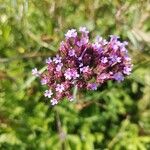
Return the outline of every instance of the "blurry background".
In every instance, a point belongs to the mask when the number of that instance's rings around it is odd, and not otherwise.
[[[150,0],[130,0],[126,1],[122,0],[58,0],[0,0],[0,150],[7,150],[69,150],[146,150],[150,149]],[[77,28],[80,26],[86,26],[92,33],[91,38],[98,34],[106,38],[108,35],[115,34],[119,35],[123,40],[127,40],[129,44],[128,48],[134,64],[134,69],[132,74],[121,84],[109,82],[94,92],[81,92],[77,94],[78,103],[72,103],[65,100],[53,108],[49,106],[49,102],[43,95],[44,87],[41,86],[38,80],[32,77],[31,72],[32,68],[37,67],[41,69],[45,64],[45,58],[56,54],[60,41],[64,39],[64,33],[71,28]]]

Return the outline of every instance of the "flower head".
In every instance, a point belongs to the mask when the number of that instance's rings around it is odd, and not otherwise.
[[[47,85],[48,89],[44,94],[45,97],[51,98],[51,104],[54,105],[58,103],[58,102],[66,97],[71,101],[73,100],[73,92],[74,86],[78,87],[78,89],[97,90],[98,87],[110,80],[114,80],[119,82],[123,81],[125,77],[131,73],[132,67],[131,59],[128,54],[126,46],[127,42],[126,41],[122,42],[120,41],[118,36],[111,35],[109,40],[104,39],[98,35],[94,42],[90,42],[89,31],[84,27],[79,27],[79,35],[76,29],[67,30],[69,31],[65,35],[65,40],[61,42],[58,54],[54,58],[50,58],[50,57],[46,59],[47,70],[41,74],[39,72],[36,68],[32,70],[32,74],[41,78],[41,85]]]

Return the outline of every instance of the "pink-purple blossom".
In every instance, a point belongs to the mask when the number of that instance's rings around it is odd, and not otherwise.
[[[62,58],[58,55],[56,55],[56,58],[55,56],[53,60],[56,64],[61,63]]]
[[[120,72],[118,72],[114,74],[114,79],[118,81],[119,82],[123,81],[124,79],[124,77],[122,73]]]
[[[55,105],[59,103],[58,102],[57,99],[53,98],[52,97],[51,104],[51,105]]]
[[[80,27],[79,30],[80,32],[88,34],[89,32],[86,27]]]
[[[44,85],[45,85],[49,82],[48,81],[46,78],[42,78],[41,80],[41,84]]]
[[[97,84],[95,83],[88,83],[87,88],[90,90],[97,90]]]
[[[46,59],[46,63],[49,64],[53,61],[52,60],[50,57]]]
[[[61,63],[57,64],[56,69],[56,71],[61,71],[61,69],[63,65],[64,64]]]
[[[65,79],[70,80],[71,80],[72,76],[72,73],[70,68],[68,68],[65,72],[64,74],[65,78]]]
[[[52,58],[47,58],[46,60],[47,70],[41,74],[39,72],[36,67],[32,70],[32,74],[41,78],[41,84],[47,86],[47,90],[44,92],[44,96],[50,98],[51,105],[56,105],[60,101],[66,98],[70,101],[74,100],[73,94],[73,90],[76,86],[78,89],[97,90],[97,88],[105,83],[110,80],[112,80],[120,82],[124,80],[125,76],[129,75],[132,70],[132,66],[131,59],[128,54],[127,47],[126,47],[128,43],[125,41],[121,42],[118,36],[111,35],[108,41],[99,36],[97,36],[94,42],[90,42],[89,32],[86,27],[80,27],[78,33],[76,29],[70,29],[65,35],[65,39],[60,44],[59,50],[56,56]]]
[[[68,55],[71,56],[69,57],[76,56],[75,51],[76,50],[73,49],[69,50]]]
[[[75,38],[77,35],[76,29],[70,29],[72,30],[68,30],[68,31],[65,35],[66,39],[73,38]]]
[[[106,57],[102,57],[101,60],[101,62],[105,64],[106,63],[108,62],[108,58]]]
[[[33,70],[32,68],[32,75],[36,76],[37,77],[41,76],[40,75],[40,72],[36,69],[38,68],[34,68]]]
[[[53,94],[51,90],[46,90],[44,94],[45,97],[51,98],[51,97]]]
[[[58,92],[62,93],[65,89],[63,84],[57,84],[56,88],[56,92]]]
[[[132,69],[130,65],[130,67],[127,66],[123,68],[123,73],[127,75],[129,75],[130,74]]]

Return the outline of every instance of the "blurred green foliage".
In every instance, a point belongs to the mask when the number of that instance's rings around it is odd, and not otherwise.
[[[63,150],[140,150],[146,150],[150,149],[150,0],[130,0],[126,1],[122,0],[58,0],[0,0],[0,149],[3,150]],[[46,57],[55,55],[60,42],[64,37],[64,33],[70,28],[77,28],[80,26],[87,26],[92,33],[91,38],[98,34],[106,38],[111,34],[117,34],[124,40],[126,40],[130,43],[128,48],[134,64],[134,69],[132,75],[120,84],[110,82],[100,88],[95,92],[77,92],[77,103],[71,103],[66,100],[54,107],[49,106],[49,101],[43,95],[44,87],[41,87],[38,81],[35,81],[31,74],[31,69],[35,67],[42,69]]]

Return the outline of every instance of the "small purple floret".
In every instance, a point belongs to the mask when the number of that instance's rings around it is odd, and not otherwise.
[[[58,102],[57,99],[53,98],[51,101],[51,105],[55,105],[59,103]]]
[[[63,84],[57,84],[56,89],[56,91],[62,93],[65,89]]]
[[[51,90],[46,90],[44,94],[45,97],[51,98],[51,97],[53,94]]]
[[[68,31],[65,35],[66,39],[73,38],[75,38],[77,35],[76,29],[70,29],[72,30],[68,30]]]
[[[41,76],[40,75],[40,72],[36,69],[38,68],[34,68],[33,70],[32,68],[32,75],[36,76],[37,77]]]

